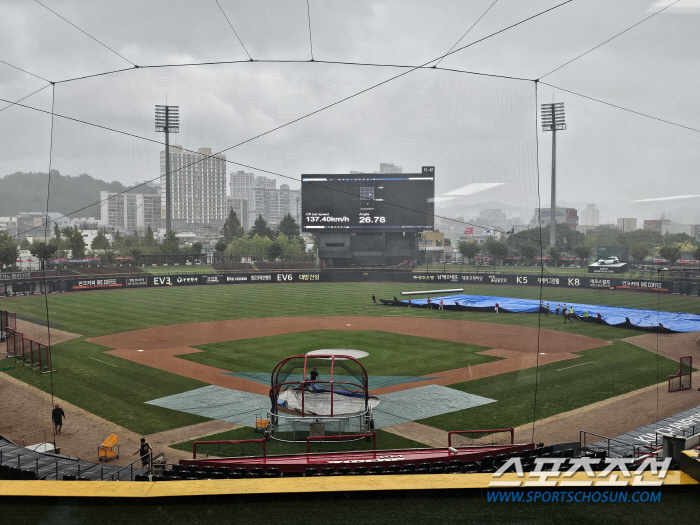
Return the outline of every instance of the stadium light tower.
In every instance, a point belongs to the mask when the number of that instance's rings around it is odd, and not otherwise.
[[[156,105],[155,124],[155,132],[165,132],[165,151],[166,165],[165,169],[166,179],[166,235],[172,229],[171,220],[171,186],[169,146],[169,133],[179,133],[179,106],[161,105]]]
[[[550,239],[550,245],[554,246],[556,243],[556,132],[559,130],[566,130],[565,116],[564,111],[564,103],[554,103],[550,104],[541,104],[541,123],[543,132],[552,131],[552,168],[551,191]]]

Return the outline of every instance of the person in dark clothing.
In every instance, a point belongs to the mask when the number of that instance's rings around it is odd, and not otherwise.
[[[142,468],[150,470],[149,466],[151,458],[151,453],[152,451],[149,443],[144,439],[146,438],[141,438],[141,442],[137,451],[133,455],[139,454],[142,462]]]
[[[394,301],[394,305],[396,306],[400,303],[399,302],[396,296],[394,296],[393,301]]]
[[[597,322],[601,324],[602,324],[602,321],[603,323],[602,317],[600,313],[598,313],[597,316]]]
[[[376,302],[376,297],[373,293],[372,298],[373,303],[374,305],[378,304]]]
[[[52,411],[52,420],[54,424],[55,428],[55,434],[61,434],[62,420],[66,417],[64,411],[60,408],[58,404],[54,404],[56,405]]]
[[[319,375],[315,367],[314,367],[310,373],[310,379],[311,381],[315,381],[318,379]]]

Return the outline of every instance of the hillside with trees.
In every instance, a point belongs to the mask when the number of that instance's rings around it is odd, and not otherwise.
[[[134,188],[129,188],[116,181],[109,183],[84,174],[77,176],[62,175],[56,170],[51,170],[49,211],[71,216],[100,218],[99,191],[153,194],[156,190],[145,185]],[[0,178],[0,216],[16,216],[19,212],[46,211],[47,206],[46,199],[49,178],[46,173],[22,172],[17,172]]]

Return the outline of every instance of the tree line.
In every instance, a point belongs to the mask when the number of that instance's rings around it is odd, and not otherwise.
[[[594,255],[597,246],[624,246],[628,248],[630,256],[635,264],[642,264],[649,257],[660,257],[672,265],[680,260],[683,253],[691,254],[695,260],[700,260],[700,244],[692,237],[684,233],[662,235],[658,232],[647,230],[636,230],[624,233],[608,232],[587,236],[565,224],[556,224],[556,245],[549,245],[550,227],[532,228],[498,239],[490,237],[482,244],[466,240],[458,241],[456,247],[460,254],[472,263],[479,254],[487,254],[494,260],[518,257],[527,265],[531,265],[539,257],[548,257],[556,265],[564,257],[575,257],[582,266],[587,264],[590,255]]]

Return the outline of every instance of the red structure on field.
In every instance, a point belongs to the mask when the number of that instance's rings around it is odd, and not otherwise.
[[[673,392],[683,390],[688,390],[692,388],[692,356],[684,356],[680,358],[679,369],[678,373],[668,377],[668,392]]]

